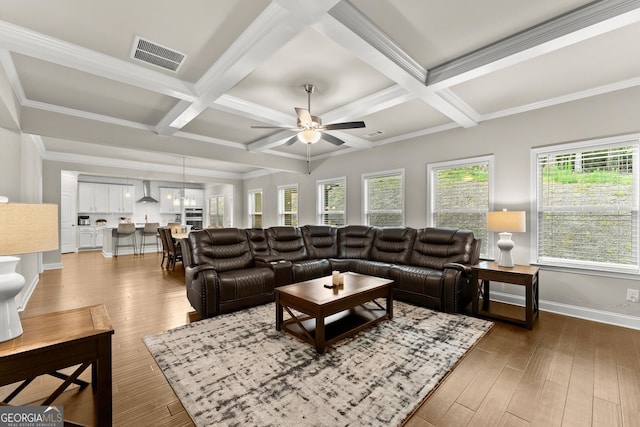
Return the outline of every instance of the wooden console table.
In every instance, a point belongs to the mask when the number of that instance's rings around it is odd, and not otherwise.
[[[0,343],[0,386],[24,381],[7,400],[12,399],[27,384],[37,376],[48,374],[64,379],[63,384],[41,405],[49,405],[72,383],[84,383],[76,378],[89,366],[92,365],[92,384],[97,415],[97,426],[112,426],[112,376],[111,337],[114,331],[104,305],[97,305],[81,308],[45,314],[22,319],[23,334],[15,339]],[[75,365],[81,365],[69,376],[60,374],[56,371]]]
[[[538,267],[526,265],[516,265],[510,268],[498,266],[495,262],[483,261],[472,267],[472,314],[519,323],[532,330],[535,319],[538,317],[539,298],[538,283]],[[522,316],[522,308],[514,305],[490,300],[490,281],[525,286],[525,299],[524,316]]]

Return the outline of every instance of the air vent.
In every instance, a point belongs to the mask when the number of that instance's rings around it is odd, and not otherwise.
[[[364,135],[365,138],[372,138],[383,134],[384,132],[380,130],[378,130]]]
[[[135,40],[131,54],[132,58],[170,71],[177,72],[186,58],[186,55],[184,54],[137,36]]]

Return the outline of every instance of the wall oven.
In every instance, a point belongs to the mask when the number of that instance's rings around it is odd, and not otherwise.
[[[203,228],[203,208],[197,208],[185,207],[185,225],[191,225],[191,230],[198,230]]]

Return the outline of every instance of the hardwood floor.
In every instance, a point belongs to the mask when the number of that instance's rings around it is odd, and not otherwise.
[[[592,426],[640,426],[640,331],[633,330],[542,312],[532,331],[500,322],[476,345],[405,424],[411,427],[442,426]],[[160,269],[160,255],[152,254],[104,259],[99,251],[62,255],[63,270],[45,271],[22,317],[95,304],[105,304],[115,330],[113,341],[113,392],[114,426],[189,426],[193,424],[141,340],[144,335],[160,332],[187,323],[191,308],[186,299],[181,264],[173,272]],[[66,418],[87,425],[94,425],[91,388],[80,389],[76,387],[63,394],[54,404],[64,405]],[[12,404],[28,404],[44,398],[61,382],[51,377],[39,377]],[[14,387],[0,388],[0,399],[4,398]]]

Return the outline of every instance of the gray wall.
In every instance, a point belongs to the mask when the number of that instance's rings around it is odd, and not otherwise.
[[[532,148],[548,145],[640,132],[640,121],[637,113],[640,102],[640,88],[634,88],[482,123],[475,127],[466,129],[462,128],[340,156],[320,160],[313,163],[311,175],[285,173],[244,181],[243,201],[246,205],[247,191],[261,187],[264,192],[264,227],[277,225],[277,185],[299,184],[299,221],[301,225],[315,223],[316,192],[316,180],[347,176],[347,223],[360,225],[362,208],[361,175],[365,173],[401,168],[405,168],[405,222],[407,226],[422,227],[427,226],[427,163],[494,154],[494,209],[527,210],[528,230],[530,226],[532,194],[530,164]],[[540,296],[543,309],[640,328],[640,304],[625,302],[626,288],[640,288],[638,277],[617,278],[610,275],[597,275],[567,270],[561,272],[542,269],[540,276]],[[514,259],[516,263],[529,263],[532,258],[530,233],[514,233]],[[508,285],[495,287],[506,294],[504,298],[521,301],[521,289]],[[245,210],[242,224],[248,224]]]
[[[29,136],[0,127],[0,153],[2,157],[3,165],[0,169],[0,195],[8,197],[10,202],[19,202],[30,203],[41,202],[41,194],[42,160],[33,142]],[[38,281],[42,263],[40,254],[25,254],[19,256],[21,260],[15,270],[25,278],[25,286],[16,299],[20,310],[24,307],[30,293],[35,287]]]

